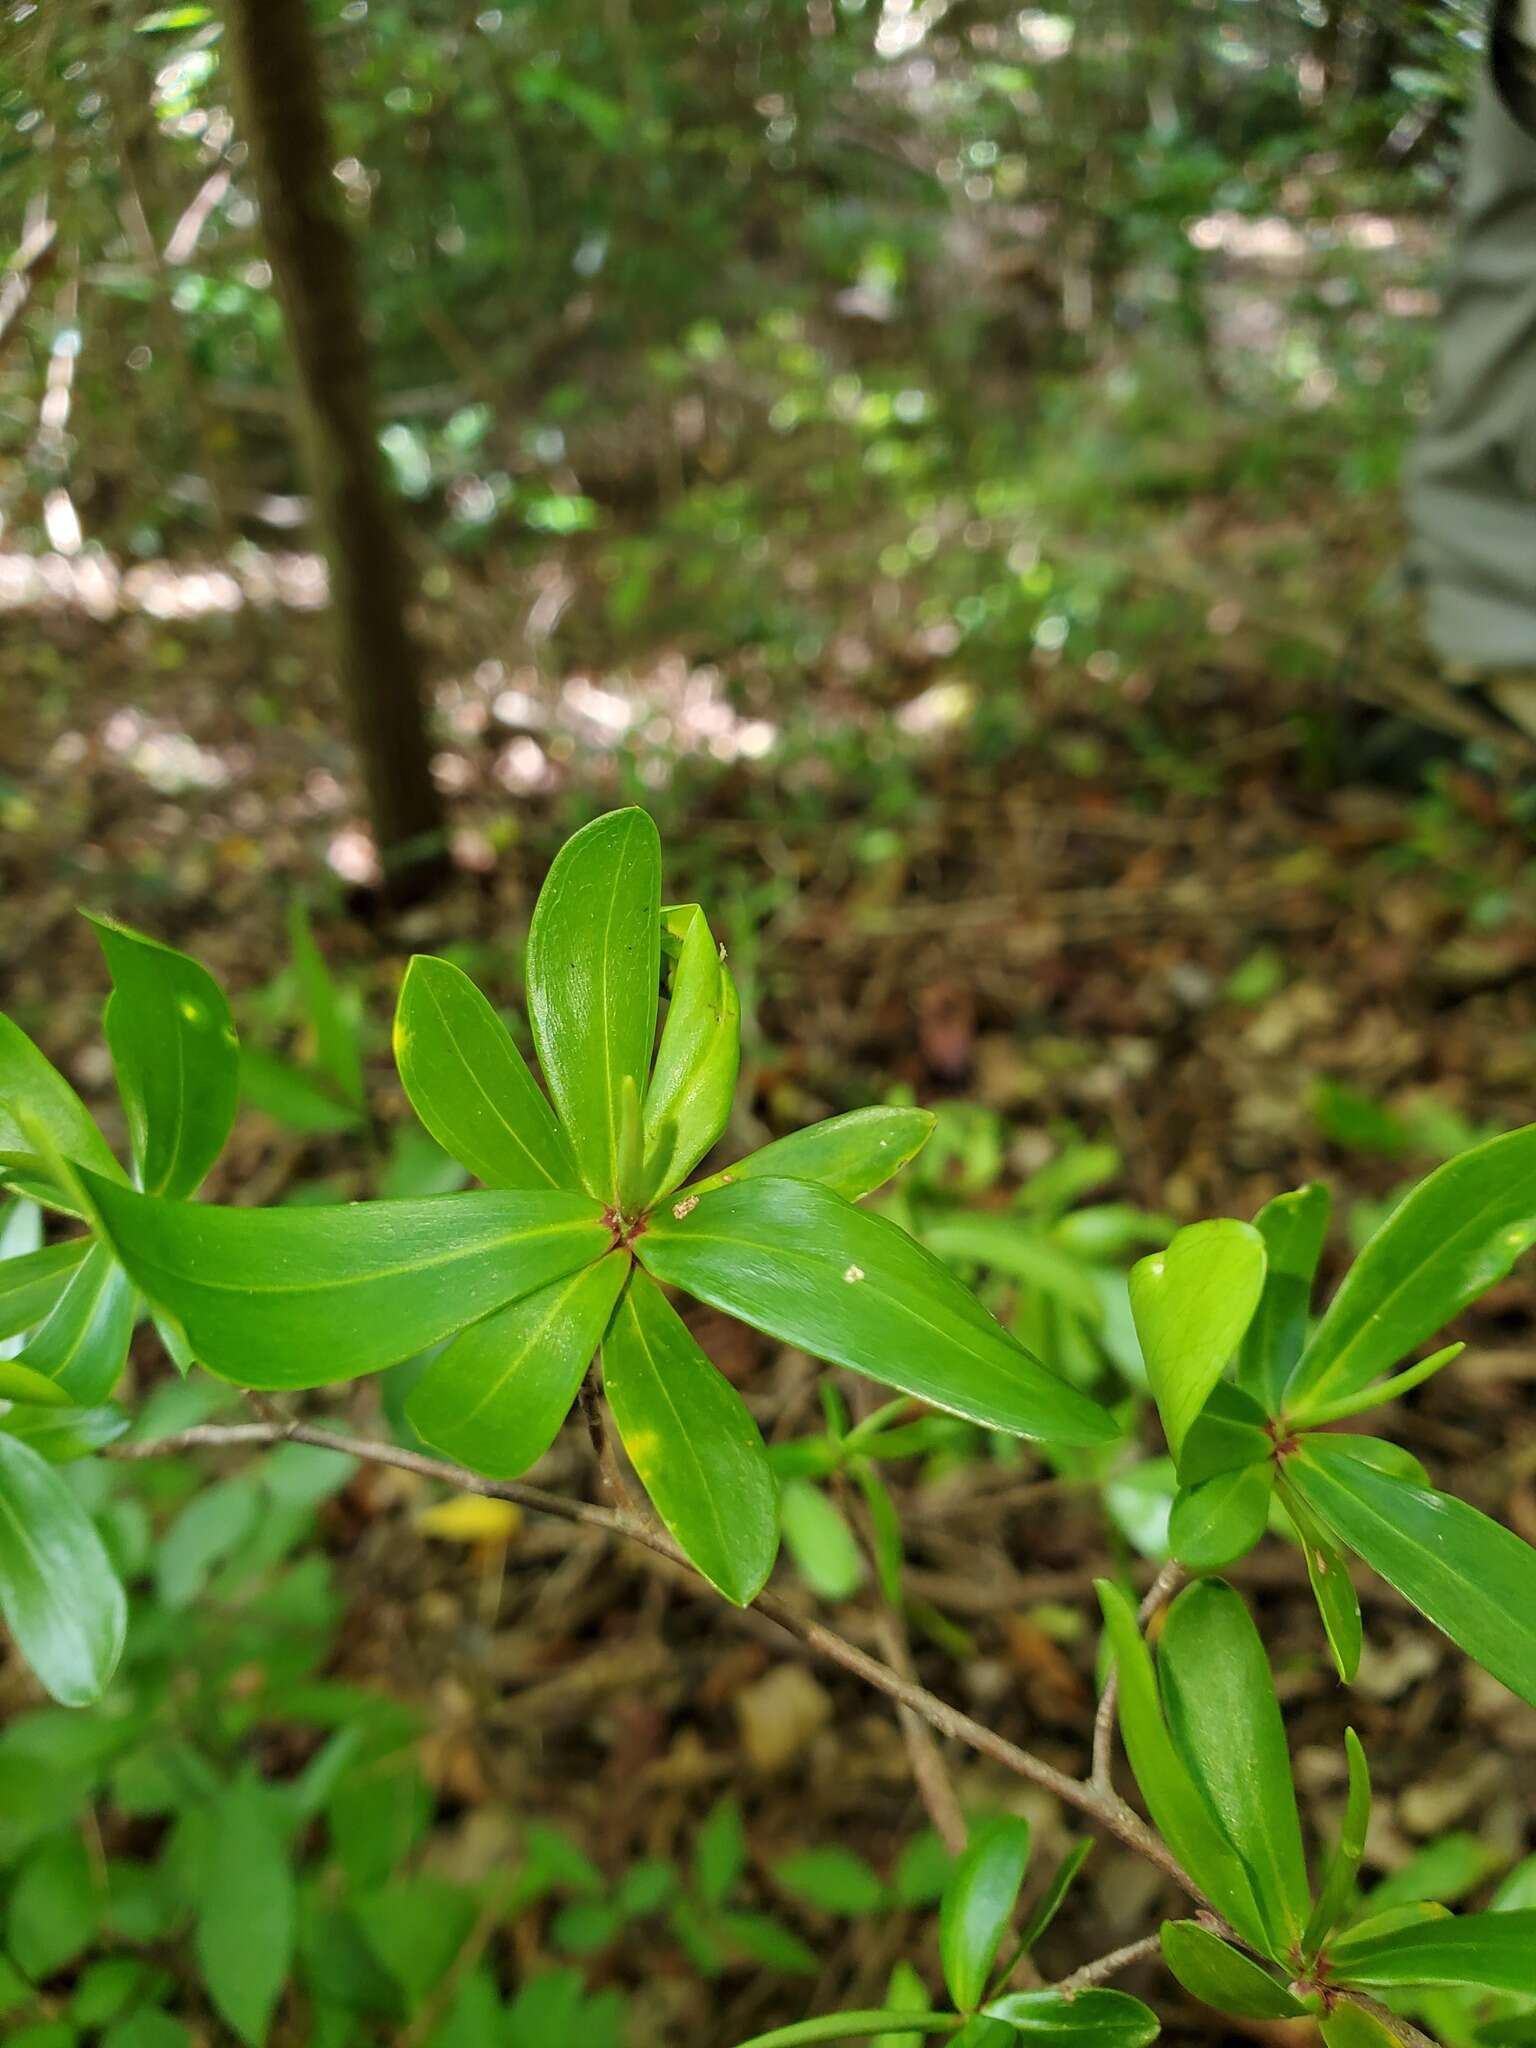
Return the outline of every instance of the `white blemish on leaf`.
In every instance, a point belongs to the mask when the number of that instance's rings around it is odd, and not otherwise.
[[[863,1269],[852,1263],[844,1272],[843,1278],[846,1283],[853,1284],[863,1281],[866,1276]]]
[[[673,1205],[672,1213],[675,1220],[684,1220],[697,1205],[699,1199],[698,1195],[689,1195]]]

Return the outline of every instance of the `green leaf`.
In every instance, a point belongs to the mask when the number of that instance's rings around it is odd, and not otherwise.
[[[649,1199],[656,1199],[678,1186],[721,1135],[728,1118],[736,1086],[740,1052],[739,998],[702,911],[696,904],[662,910],[662,945],[675,958],[671,971],[668,1010],[645,1103],[645,1181]]]
[[[150,1193],[184,1198],[199,1185],[221,1150],[234,1118],[239,1092],[239,1046],[227,1000],[212,974],[186,955],[107,919],[91,917],[115,987],[106,1007],[105,1023],[143,1188]]]
[[[34,1159],[37,1148],[19,1120],[18,1111],[25,1108],[67,1160],[120,1180],[125,1176],[100,1131],[71,1086],[13,1021],[0,1013],[0,1163],[21,1158]]]
[[[551,1191],[478,1192],[407,1201],[260,1210],[185,1204],[139,1195],[91,1175],[86,1182],[102,1226],[137,1285],[185,1328],[198,1361],[218,1375],[244,1385],[278,1389],[313,1386],[380,1369],[422,1349],[477,1318],[599,1259],[612,1242],[598,1204],[580,1195]]]
[[[341,988],[328,969],[316,943],[308,910],[301,896],[292,899],[288,919],[290,945],[305,1016],[314,1035],[316,1062],[345,1100],[360,1111],[364,1108],[362,1046],[357,1003]]]
[[[294,1882],[283,1837],[273,1820],[271,1799],[260,1784],[245,1779],[220,1793],[211,1808],[197,1903],[195,1942],[198,1963],[210,1997],[221,2017],[249,2048],[262,2048],[292,1960],[296,1920]]]
[[[1313,1183],[1270,1200],[1253,1220],[1266,1245],[1267,1263],[1264,1285],[1258,1306],[1240,1345],[1236,1371],[1237,1384],[1257,1400],[1268,1415],[1279,1414],[1287,1383],[1304,1348],[1311,1295],[1329,1221],[1331,1204],[1326,1186]]]
[[[816,1977],[821,1966],[814,1951],[797,1935],[770,1914],[752,1911],[722,1911],[714,1922],[732,1947],[751,1959],[785,1974]]]
[[[98,1698],[115,1669],[124,1641],[127,1609],[123,1591],[95,1529],[73,1492],[42,1457],[14,1436],[0,1432],[0,1609],[20,1652],[49,1693],[64,1706],[84,1706]]]
[[[1193,1778],[1165,1723],[1156,1676],[1132,1606],[1118,1587],[1101,1579],[1096,1586],[1118,1669],[1118,1717],[1126,1752],[1151,1816],[1177,1856],[1245,1940],[1259,1949],[1266,1945],[1263,1924],[1247,1872],[1218,1823],[1213,1808]]]
[[[840,1848],[809,1849],[777,1860],[772,1867],[775,1880],[803,1902],[822,1912],[856,1918],[878,1911],[885,1902],[885,1888],[872,1868],[860,1857]]]
[[[757,1426],[741,1398],[708,1359],[658,1288],[637,1271],[616,1310],[603,1345],[604,1387],[625,1449],[662,1520],[702,1574],[736,1605],[747,1606],[764,1585],[779,1545],[774,1480]]]
[[[1059,1865],[1050,1885],[1032,1911],[1020,1937],[1020,1952],[1027,1952],[1035,1946],[1052,1924],[1071,1886],[1093,1849],[1093,1842],[1086,1838],[1075,1843]]]
[[[838,1601],[851,1597],[864,1583],[866,1571],[863,1555],[843,1513],[821,1488],[804,1479],[792,1478],[781,1481],[779,1498],[780,1520],[785,1544],[807,1585],[822,1599]]]
[[[574,1153],[549,1103],[497,1013],[468,976],[446,961],[422,954],[412,959],[401,987],[394,1026],[394,1053],[401,1080],[419,1119],[439,1144],[488,1187],[512,1189],[575,1188],[579,1180]]]
[[[617,1190],[616,1205],[620,1215],[636,1218],[645,1208],[643,1109],[639,1089],[633,1076],[626,1074],[621,1083],[619,1142],[616,1175]]]
[[[903,1168],[926,1143],[937,1122],[932,1112],[910,1108],[874,1106],[830,1118],[765,1146],[695,1187],[699,1194],[738,1180],[763,1177],[816,1182],[852,1201],[876,1190]]]
[[[1310,1959],[1341,1919],[1353,1897],[1369,1824],[1372,1798],[1368,1763],[1362,1746],[1353,1729],[1345,1729],[1345,1741],[1348,1766],[1348,1792],[1338,1838],[1328,1860],[1315,1905],[1303,1935],[1303,1951]]]
[[[201,1595],[213,1570],[248,1542],[262,1516],[263,1491],[249,1473],[239,1473],[200,1488],[179,1512],[161,1538],[156,1559],[156,1594],[162,1606],[172,1613],[187,1608]]]
[[[1028,1823],[1018,1816],[1002,1816],[974,1830],[946,1885],[940,1908],[940,1957],[946,1985],[958,2009],[970,2011],[981,2003],[1028,1866],[1032,1836]]]
[[[1319,2029],[1326,2048],[1400,2048],[1400,2037],[1385,2023],[1353,2001],[1345,1998],[1335,2005],[1331,2012],[1319,2020]]]
[[[1140,2001],[1122,1992],[1100,1989],[1089,1989],[1075,1993],[1045,1990],[1012,1993],[990,2002],[984,2009],[984,2016],[1004,2022],[1015,2036],[1065,2048],[1144,2048],[1157,2037],[1161,2027],[1154,2013]]]
[[[301,1133],[324,1133],[359,1129],[367,1120],[357,1108],[337,1098],[326,1086],[291,1063],[254,1047],[242,1046],[240,1058],[240,1092],[243,1103],[290,1130]]]
[[[80,1956],[95,1939],[104,1900],[81,1832],[73,1828],[58,1834],[35,1849],[17,1874],[6,1914],[6,1945],[18,1966],[36,1983],[47,1979]]]
[[[1221,1569],[1250,1552],[1265,1535],[1276,1475],[1273,1461],[1215,1475],[1191,1488],[1181,1488],[1173,1501],[1168,1534],[1170,1553],[1193,1572],[1202,1573]]]
[[[1275,2020],[1304,2016],[1306,2008],[1264,1968],[1194,1921],[1165,1922],[1160,1932],[1163,1954],[1169,1970],[1182,1987],[1200,2001],[1235,2017],[1254,2020]]]
[[[32,1329],[51,1314],[91,1247],[92,1239],[83,1237],[43,1247],[20,1256],[0,1258],[0,1338],[9,1338]]]
[[[1185,1437],[1177,1465],[1181,1484],[1192,1488],[1205,1480],[1270,1460],[1275,1448],[1263,1410],[1243,1391],[1224,1381],[1218,1381]]]
[[[50,1463],[68,1463],[98,1451],[126,1434],[132,1422],[126,1410],[112,1403],[88,1407],[49,1408],[16,1405],[0,1421],[0,1429],[22,1441]]]
[[[1095,1327],[1102,1319],[1102,1305],[1093,1274],[1083,1261],[1052,1243],[1042,1223],[1018,1212],[960,1212],[926,1221],[922,1229],[923,1241],[946,1262],[986,1268],[1020,1281],[1026,1289],[1064,1306]]]
[[[1349,1574],[1347,1558],[1318,1521],[1289,1489],[1281,1488],[1281,1498],[1305,1558],[1309,1581],[1337,1672],[1343,1684],[1354,1683],[1364,1642],[1359,1599]]]
[[[886,2006],[893,2011],[925,2012],[930,2009],[931,2002],[925,1984],[911,1964],[903,1959],[895,1963],[888,1980],[885,1998]],[[873,2042],[873,2048],[920,2048],[922,2036],[908,2031],[878,2035]]]
[[[655,1275],[791,1344],[992,1427],[1065,1444],[1112,1439],[1117,1427],[1104,1411],[1046,1370],[1008,1336],[941,1263],[888,1221],[811,1182],[751,1179],[658,1209],[635,1247],[641,1262]]]
[[[507,1479],[523,1473],[548,1450],[569,1412],[610,1319],[632,1261],[618,1249],[594,1263],[492,1313],[459,1334],[426,1367],[406,1402],[406,1416],[424,1441],[476,1471]]]
[[[1438,1920],[1365,1939],[1358,1936],[1332,1945],[1329,1954],[1337,1981],[1370,1987],[1458,1986],[1536,1996],[1536,1914],[1535,1910],[1473,1914]]]
[[[1432,1173],[1391,1212],[1356,1260],[1330,1304],[1286,1390],[1286,1407],[1293,1421],[1307,1421],[1327,1403],[1364,1389],[1505,1275],[1536,1238],[1536,1126],[1529,1126],[1465,1151]]]
[[[904,1547],[899,1513],[885,1484],[867,1460],[860,1458],[852,1465],[853,1476],[865,1499],[875,1564],[882,1595],[888,1605],[899,1609],[902,1602],[902,1580],[904,1564]]]
[[[1229,1219],[1217,1219],[1180,1229],[1165,1251],[1140,1260],[1129,1275],[1130,1300],[1150,1382],[1172,1453],[1178,1459],[1185,1437],[1247,1329],[1263,1290],[1266,1262],[1264,1239],[1254,1227]]]
[[[477,1916],[474,1894],[465,1886],[426,1876],[398,1878],[386,1888],[355,1902],[354,1915],[375,1958],[403,1988],[412,2005],[417,2006],[443,1979],[463,1947]]]
[[[959,2023],[954,2014],[909,2012],[905,2010],[879,2009],[854,2011],[808,2019],[755,2036],[739,2044],[737,2048],[811,2048],[811,2044],[861,2039],[898,2029],[906,2034],[956,2034]]]
[[[102,1402],[115,1387],[125,1363],[135,1318],[136,1302],[133,1286],[109,1244],[95,1242],[77,1268],[50,1315],[17,1356],[17,1362],[54,1384],[70,1400],[83,1406]]]
[[[735,1799],[727,1795],[717,1801],[695,1838],[693,1866],[694,1887],[704,1904],[711,1907],[720,1907],[735,1889],[746,1868],[747,1848],[740,1807]]]
[[[587,1189],[606,1203],[616,1200],[623,1077],[643,1085],[650,1064],[658,1000],[659,968],[660,851],[656,829],[648,813],[633,807],[599,817],[567,841],[555,858],[533,911],[527,950],[527,984],[530,1019],[538,1057]]]
[[[1300,1452],[1285,1461],[1284,1482],[1336,1537],[1363,1558],[1478,1663],[1530,1703],[1536,1704],[1536,1553],[1511,1532],[1458,1499],[1411,1483],[1330,1450],[1330,1438],[1305,1438]]]
[[[1187,1588],[1171,1606],[1158,1643],[1157,1668],[1169,1732],[1195,1782],[1204,1793],[1247,1870],[1273,1953],[1283,1954],[1300,1935],[1311,1909],[1310,1888],[1283,1724],[1265,1649],[1244,1602],[1225,1582],[1210,1579]]]

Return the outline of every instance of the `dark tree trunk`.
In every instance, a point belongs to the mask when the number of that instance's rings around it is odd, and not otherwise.
[[[337,667],[349,710],[379,852],[389,883],[419,886],[445,864],[443,806],[431,778],[422,702],[420,655],[405,618],[411,578],[388,496],[376,437],[370,370],[354,250],[340,214],[307,0],[228,0],[226,47],[261,211],[262,226],[294,368],[297,411],[319,533],[328,562]]]

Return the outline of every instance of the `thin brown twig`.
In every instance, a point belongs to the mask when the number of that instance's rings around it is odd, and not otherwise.
[[[1118,1695],[1118,1670],[1111,1665],[1096,1711],[1089,1783],[1106,1795],[1112,1792],[1113,1735]],[[1140,1604],[1138,1618],[1143,1629],[1180,1588],[1186,1576],[1184,1566],[1170,1559],[1162,1567]]]
[[[1161,1940],[1159,1934],[1153,1934],[1108,1953],[1086,1964],[1049,1988],[1069,1994],[1097,1985],[1142,1961],[1151,1960],[1161,1955]]]
[[[1007,1771],[1041,1787],[1160,1869],[1208,1914],[1215,1915],[1210,1902],[1159,1836],[1117,1796],[1092,1783],[1071,1776],[1005,1738],[816,1620],[807,1620],[782,1596],[765,1591],[751,1604],[817,1656],[836,1665],[919,1716],[941,1736],[962,1743]],[[662,1530],[628,1512],[556,1494],[526,1482],[495,1480],[393,1443],[352,1437],[331,1429],[298,1421],[198,1425],[162,1438],[109,1446],[107,1456],[135,1460],[206,1450],[294,1441],[406,1470],[461,1491],[509,1501],[523,1508],[602,1530],[643,1545],[698,1577],[682,1549]]]
[[[958,1856],[966,1848],[967,1825],[949,1773],[929,1723],[912,1708],[898,1703],[896,1710],[914,1782],[927,1815],[951,1856]],[[888,1606],[879,1615],[877,1627],[881,1647],[892,1670],[909,1683],[915,1676],[909,1639],[902,1617]]]

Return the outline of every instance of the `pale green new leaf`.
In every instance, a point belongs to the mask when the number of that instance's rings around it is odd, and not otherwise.
[[[12,1019],[0,1014],[0,1165],[23,1162],[23,1171],[30,1173],[38,1164],[38,1147],[21,1123],[22,1110],[35,1120],[64,1158],[110,1177],[125,1177],[100,1131],[71,1086]]]
[[[1163,1956],[1172,1975],[1194,1998],[1232,2016],[1253,2020],[1277,2020],[1304,2016],[1306,2008],[1266,1970],[1195,1921],[1164,1922],[1160,1934]]]
[[[1265,1535],[1275,1480],[1275,1464],[1266,1462],[1220,1473],[1192,1487],[1182,1487],[1175,1497],[1169,1519],[1168,1539],[1171,1555],[1193,1572],[1204,1573],[1222,1569],[1251,1551]]]
[[[428,1365],[407,1399],[406,1416],[424,1441],[477,1472],[509,1479],[527,1470],[552,1444],[575,1399],[586,1370],[600,1342],[631,1264],[627,1254],[616,1250],[588,1266],[498,1310],[458,1334]]]
[[[526,970],[530,1020],[540,1065],[576,1157],[583,1185],[606,1204],[616,1199],[623,1077],[643,1086],[651,1059],[659,990],[660,850],[655,825],[647,813],[632,807],[599,817],[568,840],[556,856],[536,903],[528,939]]]
[[[1363,1647],[1363,1629],[1359,1599],[1348,1571],[1347,1557],[1282,1479],[1279,1496],[1304,1554],[1309,1581],[1334,1663],[1343,1684],[1354,1683]]]
[[[39,1453],[11,1434],[0,1431],[0,1610],[20,1653],[55,1700],[66,1706],[85,1706],[100,1697],[118,1662],[126,1627],[126,1600],[114,1569],[90,1519],[67,1484]]]
[[[612,1318],[602,1349],[604,1388],[623,1444],[660,1517],[701,1573],[736,1605],[747,1606],[761,1589],[773,1565],[779,1536],[773,1476],[757,1425],[738,1394],[704,1354],[657,1286],[636,1271]]]
[[[91,1247],[92,1239],[80,1237],[0,1260],[0,1339],[16,1336],[43,1322],[63,1295]]]
[[[863,1555],[845,1516],[821,1488],[800,1477],[781,1481],[779,1499],[780,1519],[785,1545],[808,1586],[821,1598],[836,1601],[850,1598],[864,1583],[866,1571]]]
[[[728,1118],[736,1086],[740,1052],[739,998],[702,911],[696,904],[662,910],[662,945],[672,955],[668,1009],[644,1106],[646,1199],[657,1199],[679,1185],[720,1136]]]
[[[1357,1258],[1312,1337],[1286,1391],[1286,1408],[1294,1420],[1305,1421],[1328,1403],[1364,1389],[1504,1276],[1536,1238],[1536,1126],[1529,1126],[1460,1153],[1430,1175],[1393,1210]]]
[[[868,1213],[814,1182],[750,1179],[658,1208],[635,1247],[641,1262],[655,1275],[781,1339],[988,1426],[1061,1443],[1105,1442],[1117,1433],[1106,1412],[1045,1369],[1008,1335],[938,1260],[884,1218]]]
[[[83,1406],[101,1402],[111,1393],[124,1368],[137,1306],[133,1286],[109,1244],[93,1242],[49,1315],[17,1355],[17,1362],[55,1384],[71,1401]]]
[[[768,1144],[695,1187],[698,1194],[746,1177],[815,1181],[851,1201],[873,1192],[909,1163],[931,1135],[936,1120],[932,1112],[910,1108],[873,1106],[831,1118]]]
[[[1279,1413],[1287,1383],[1304,1348],[1311,1295],[1330,1216],[1331,1202],[1326,1186],[1311,1184],[1271,1199],[1253,1220],[1265,1243],[1267,1259],[1265,1281],[1259,1304],[1239,1346],[1236,1380],[1271,1415]]]
[[[142,1187],[149,1193],[183,1198],[198,1186],[222,1148],[234,1118],[239,1092],[239,1047],[228,1003],[213,975],[189,956],[105,918],[91,917],[115,986],[104,1016]]]
[[[947,1880],[940,1906],[940,1955],[946,1986],[957,2007],[966,2012],[981,2004],[1005,1933],[1030,1859],[1031,1830],[1022,1817],[1002,1816],[977,1828]]]
[[[1303,1951],[1309,1958],[1316,1952],[1347,1910],[1354,1893],[1358,1870],[1363,1856],[1372,1805],[1371,1780],[1363,1747],[1353,1729],[1345,1729],[1345,1739],[1348,1768],[1348,1792],[1339,1835],[1327,1863],[1317,1899],[1303,1937]]]
[[[1185,1437],[1240,1342],[1259,1302],[1266,1271],[1265,1239],[1252,1226],[1229,1219],[1217,1219],[1180,1229],[1165,1251],[1142,1259],[1132,1270],[1129,1283],[1131,1303],[1149,1379],[1171,1450],[1177,1460]]]
[[[576,1188],[579,1178],[572,1149],[549,1103],[494,1008],[467,975],[447,961],[420,954],[411,960],[398,997],[394,1030],[394,1052],[399,1075],[418,1117],[438,1143],[488,1187],[508,1189]]]
[[[1331,1945],[1328,1952],[1338,1981],[1368,1987],[1438,1986],[1463,1987],[1536,1996],[1536,1910],[1492,1912],[1437,1919],[1370,1937],[1356,1936]]]
[[[596,1201],[567,1192],[497,1191],[351,1205],[256,1210],[177,1203],[137,1194],[86,1174],[85,1185],[105,1231],[131,1276],[153,1302],[183,1326],[198,1362],[235,1383],[266,1388],[310,1387],[380,1369],[423,1349],[504,1304],[530,1294],[600,1258],[612,1241]]]
[[[1285,1483],[1337,1539],[1355,1551],[1483,1667],[1526,1700],[1536,1705],[1536,1553],[1513,1533],[1456,1498],[1406,1481],[1333,1449],[1336,1439],[1319,1436],[1304,1438],[1300,1452],[1285,1461]]]
[[[1209,1580],[1188,1587],[1173,1603],[1158,1642],[1157,1669],[1170,1734],[1196,1784],[1201,1788],[1245,1865],[1274,1955],[1284,1954],[1301,1933],[1310,1912],[1311,1897],[1288,1749],[1267,1655],[1244,1601],[1223,1581]]]

